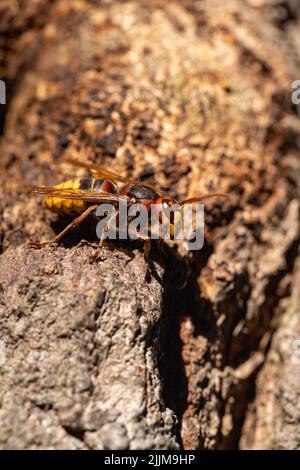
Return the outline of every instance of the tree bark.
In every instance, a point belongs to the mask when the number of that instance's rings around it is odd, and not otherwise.
[[[299,205],[299,109],[291,104],[292,83],[300,69],[298,5],[293,2],[247,1],[160,2],[108,2],[98,3],[29,0],[15,10],[10,2],[1,4],[1,75],[8,85],[8,103],[1,115],[1,177],[0,338],[2,343],[0,430],[0,448],[150,449],[299,448],[299,383],[291,356],[297,344],[299,293],[298,289]],[[219,191],[231,193],[230,201],[212,200],[206,204],[206,238],[203,250],[187,253],[180,244],[165,246],[165,256],[152,249],[155,268],[150,277],[139,244],[117,243],[97,256],[93,243],[95,227],[88,223],[64,239],[61,245],[35,251],[25,247],[26,241],[49,239],[68,223],[45,210],[40,201],[23,190],[26,185],[54,185],[69,177],[83,175],[62,162],[69,157],[90,161],[157,186],[162,192],[180,199],[207,192]]]

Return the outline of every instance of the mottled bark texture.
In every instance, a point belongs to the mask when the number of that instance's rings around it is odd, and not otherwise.
[[[0,444],[2,448],[24,448],[187,449],[300,447],[299,408],[299,365],[291,362],[292,340],[299,337],[299,270],[293,275],[299,243],[299,119],[296,107],[291,105],[291,82],[299,77],[299,2],[255,1],[194,1],[109,2],[22,0],[1,2],[1,75],[8,83],[8,104],[1,114],[1,283],[1,339],[5,344],[6,361],[1,366]],[[71,176],[84,174],[60,162],[69,157],[92,161],[155,185],[168,194],[181,198],[216,190],[231,193],[231,200],[211,200],[206,207],[206,241],[202,251],[186,253],[182,247],[166,246],[164,257],[153,248],[155,271],[150,277],[139,245],[124,244],[96,255],[94,227],[88,223],[65,238],[62,245],[37,251],[26,248],[25,242],[48,239],[68,223],[43,209],[41,201],[23,192],[24,184],[55,184]]]

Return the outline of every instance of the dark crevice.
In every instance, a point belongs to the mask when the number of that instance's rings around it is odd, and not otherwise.
[[[86,445],[84,441],[84,435],[85,431],[82,429],[78,427],[64,426],[62,424],[62,427],[66,432],[69,435],[79,440],[85,444]]]
[[[159,359],[158,363],[162,386],[162,395],[165,406],[173,410],[177,418],[177,439],[182,449],[183,448],[182,435],[182,422],[184,413],[188,405],[188,378],[186,374],[184,359],[182,353],[183,344],[180,335],[180,331],[181,321],[185,318],[190,317],[194,320],[197,314],[198,320],[195,324],[195,336],[199,333],[200,328],[202,336],[210,331],[208,316],[211,310],[208,304],[201,303],[201,308],[199,309],[199,304],[201,300],[199,296],[199,289],[196,281],[197,275],[202,266],[206,266],[207,260],[211,253],[211,248],[207,245],[201,252],[201,261],[197,265],[197,274],[193,271],[196,265],[184,258],[181,258],[176,251],[167,250],[168,261],[163,280],[164,291],[163,295],[162,314],[160,325],[159,338]],[[199,316],[199,310],[204,314]]]
[[[168,262],[163,281],[164,288],[159,336],[159,357],[158,364],[162,386],[162,396],[165,406],[173,410],[177,418],[177,423],[176,436],[181,448],[183,448],[181,435],[182,417],[187,405],[188,387],[188,380],[185,373],[184,365],[182,355],[182,343],[180,337],[180,313],[182,303],[186,297],[187,286],[183,289],[176,288],[180,283],[184,283],[187,272],[187,267],[183,259],[168,251]]]

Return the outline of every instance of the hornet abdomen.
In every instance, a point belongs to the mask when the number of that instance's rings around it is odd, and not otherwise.
[[[117,194],[117,185],[112,181],[107,179],[97,178],[77,178],[79,179],[69,180],[55,186],[55,188],[73,190],[83,190],[92,191],[96,193],[105,192],[113,194]],[[66,199],[55,197],[46,197],[43,204],[49,209],[58,213],[67,215],[80,214],[86,210],[91,203],[78,199]]]

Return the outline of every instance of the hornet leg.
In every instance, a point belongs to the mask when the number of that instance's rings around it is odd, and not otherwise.
[[[104,245],[105,237],[105,235],[108,231],[112,222],[115,220],[117,220],[119,215],[119,211],[114,212],[112,215],[105,226],[104,227],[102,232],[101,237],[99,241],[99,246],[101,249]]]
[[[151,243],[151,240],[149,239],[147,239],[144,244],[143,250],[144,254],[144,258],[146,262],[147,262],[149,266],[152,266],[152,262],[150,258]]]
[[[87,218],[90,214],[92,212],[99,206],[96,205],[92,205],[94,206],[89,206],[83,213],[72,221],[69,225],[53,238],[46,242],[40,243],[28,243],[27,246],[38,249],[58,241],[66,234],[74,228],[79,226],[83,221],[87,219]]]

